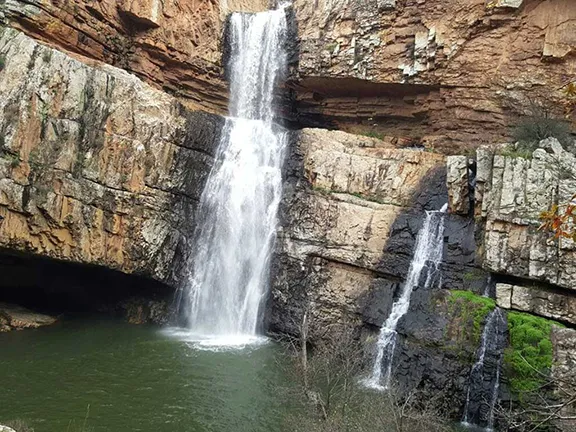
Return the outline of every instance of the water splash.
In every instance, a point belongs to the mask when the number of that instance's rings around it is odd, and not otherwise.
[[[235,13],[230,16],[230,117],[226,121],[215,162],[200,200],[198,221],[195,237],[196,252],[192,259],[190,279],[185,291],[185,314],[190,338],[202,346],[241,346],[258,341],[257,334],[260,321],[260,309],[267,292],[270,256],[275,236],[277,213],[282,191],[282,168],[287,140],[285,131],[274,123],[274,91],[286,68],[285,42],[287,31],[286,13],[283,6],[277,10],[253,14]]]
[[[378,390],[387,389],[390,383],[393,359],[397,340],[397,334],[396,329],[399,321],[408,311],[413,290],[418,286],[423,276],[425,275],[424,288],[428,288],[434,280],[442,259],[443,249],[443,240],[446,205],[439,211],[427,211],[424,223],[418,235],[414,254],[400,298],[393,304],[391,312],[386,321],[381,328],[377,344],[377,355],[372,370],[371,376],[364,380],[364,386]]]
[[[487,430],[492,430],[494,425],[494,411],[498,400],[500,372],[504,348],[506,344],[506,319],[500,308],[496,307],[488,316],[481,337],[481,343],[477,353],[477,359],[472,367],[462,422],[463,425],[481,427]]]

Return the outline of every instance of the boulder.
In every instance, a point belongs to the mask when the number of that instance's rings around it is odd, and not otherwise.
[[[33,329],[54,324],[57,320],[57,318],[31,311],[23,307],[5,303],[0,303],[0,332],[6,332],[12,330]]]

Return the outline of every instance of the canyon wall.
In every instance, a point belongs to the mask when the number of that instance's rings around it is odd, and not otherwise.
[[[541,108],[563,118],[563,89],[576,72],[576,10],[570,0],[449,0],[296,0],[294,4],[298,43],[287,88],[291,91],[283,114],[296,129],[286,164],[286,178],[267,314],[269,329],[298,336],[305,312],[310,315],[310,342],[321,343],[327,332],[353,328],[369,350],[405,280],[425,210],[438,210],[448,201],[442,275],[429,290],[416,289],[408,314],[400,321],[394,379],[405,389],[423,389],[429,394],[441,394],[443,408],[457,419],[462,412],[471,369],[486,319],[481,293],[491,294],[502,309],[560,321],[568,328],[553,330],[554,374],[565,377],[574,366],[574,246],[571,239],[554,240],[539,228],[539,212],[569,201],[575,189],[576,160],[551,139],[529,159],[503,155],[499,147],[476,146],[506,142],[517,118]],[[210,169],[228,99],[220,51],[226,13],[232,10],[261,10],[265,2],[253,0],[136,0],[112,1],[4,0],[0,14],[4,25],[0,39],[0,222],[0,247],[4,250],[113,269],[166,283],[170,291],[179,284],[190,249],[196,204]],[[509,397],[507,376],[501,397]]]
[[[336,127],[355,132],[371,132],[406,145],[421,144],[453,155],[480,144],[506,141],[512,125],[519,116],[529,113],[539,104],[561,117],[564,113],[558,101],[563,99],[562,90],[576,71],[576,11],[571,0],[466,1],[454,0],[367,0],[322,0],[315,2],[295,0],[300,39],[300,63],[295,81],[297,108],[302,123]]]
[[[163,282],[173,283],[180,276],[173,274],[192,246],[186,240],[193,225],[195,208],[211,165],[222,122],[218,116],[189,112],[171,96],[155,89],[122,70],[100,64],[81,63],[63,53],[40,44],[16,30],[5,29],[0,39],[0,49],[4,62],[0,77],[0,127],[2,143],[0,150],[0,247],[79,263],[99,265],[129,273],[142,274]]]

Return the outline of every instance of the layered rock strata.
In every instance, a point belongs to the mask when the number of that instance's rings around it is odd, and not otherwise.
[[[178,268],[191,246],[186,240],[193,224],[196,204],[211,166],[222,122],[218,117],[200,113],[190,113],[172,97],[145,84],[134,76],[113,67],[84,63],[36,42],[18,31],[6,29],[0,39],[0,49],[4,62],[0,75],[0,91],[3,95],[0,105],[0,246],[6,248],[74,262],[99,265],[129,273],[139,273],[163,282],[174,282]]]
[[[317,2],[295,0],[300,39],[300,62],[295,86],[302,121],[355,130],[363,130],[422,144],[454,155],[474,145],[503,141],[516,117],[532,110],[535,101],[560,116],[564,114],[558,101],[564,98],[562,91],[576,67],[576,59],[571,55],[576,49],[576,11],[571,0],[525,1],[496,1],[474,0],[464,3],[456,0],[404,1],[321,0]]]
[[[476,199],[476,213],[485,225],[482,249],[482,264],[486,269],[496,273],[546,282],[570,290],[576,289],[575,249],[573,240],[564,238],[555,241],[546,230],[539,230],[541,213],[550,209],[555,204],[563,206],[570,202],[576,188],[576,157],[565,151],[557,140],[549,139],[541,143],[541,147],[534,152],[531,159],[501,155],[497,149],[482,148],[478,152],[478,159]]]
[[[308,336],[311,343],[320,343],[329,333],[354,328],[366,342],[367,349],[373,348],[377,331],[389,314],[410,266],[416,237],[423,221],[425,210],[439,210],[447,201],[445,156],[414,150],[399,150],[380,140],[348,134],[315,129],[304,129],[294,138],[293,153],[288,160],[286,191],[281,213],[281,229],[273,262],[273,282],[268,320],[272,330],[297,335],[301,333],[304,314],[308,316]],[[463,275],[474,271],[473,225],[464,217],[446,215],[445,254],[441,280],[436,280],[432,290],[415,290],[410,311],[399,324],[398,356],[394,360],[395,380],[406,390],[444,388],[464,405],[466,378],[476,349],[477,337],[465,332],[451,331],[463,324],[461,310],[453,305],[448,288],[466,287],[482,290],[485,276],[480,270],[472,280],[463,281]],[[461,407],[442,398],[442,406],[455,415]]]

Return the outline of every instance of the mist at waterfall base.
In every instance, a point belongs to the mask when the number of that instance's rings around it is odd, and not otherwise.
[[[285,131],[274,122],[274,97],[275,89],[286,68],[285,38],[287,33],[286,11],[281,7],[276,10],[252,14],[235,13],[231,15],[228,28],[231,51],[229,68],[230,86],[230,116],[226,121],[214,166],[208,179],[200,201],[195,239],[196,252],[190,261],[190,277],[184,291],[182,307],[187,324],[185,329],[171,329],[172,334],[195,343],[197,347],[220,349],[262,342],[259,332],[262,305],[267,293],[270,256],[275,236],[277,212],[282,192],[282,168],[287,139]]]
[[[376,345],[376,355],[370,376],[362,381],[365,386],[377,390],[384,390],[389,387],[392,373],[392,368],[398,334],[396,330],[399,321],[409,310],[412,292],[423,281],[422,289],[428,289],[438,276],[439,266],[442,260],[443,250],[443,240],[446,205],[439,211],[426,211],[424,222],[417,236],[414,254],[409,269],[400,297],[394,302],[390,314],[381,328]]]

